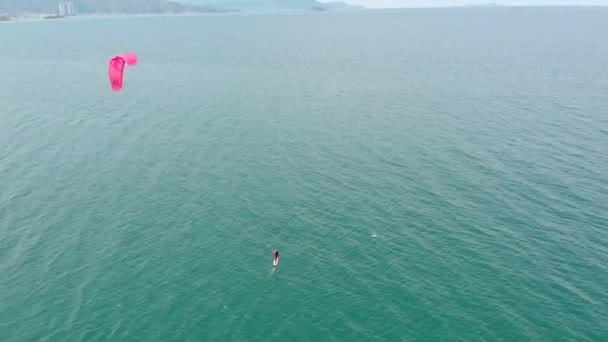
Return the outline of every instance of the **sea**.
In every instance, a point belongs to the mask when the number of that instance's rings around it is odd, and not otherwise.
[[[97,17],[15,22],[0,25],[0,341],[392,341],[608,341],[608,8],[541,7],[380,10],[325,12]],[[112,92],[108,78],[108,60],[124,51],[138,54],[139,64],[126,67],[122,92]],[[271,249],[280,250],[280,264],[273,269]]]

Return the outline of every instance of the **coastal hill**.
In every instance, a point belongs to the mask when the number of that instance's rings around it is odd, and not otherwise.
[[[110,14],[162,13],[199,12],[223,12],[244,10],[248,11],[263,10],[279,11],[284,10],[298,10],[317,9],[334,10],[357,9],[358,7],[345,4],[340,2],[322,3],[315,0],[181,0],[177,1],[169,0],[72,0],[76,13],[81,14],[93,14],[97,13]],[[0,13],[18,14],[23,13],[57,13],[59,0],[0,0]]]
[[[322,3],[322,7],[329,10],[360,10],[365,8],[361,6],[352,5],[344,3],[344,2],[335,1],[333,2]]]
[[[330,2],[326,3],[313,0],[179,0],[182,2],[197,5],[204,5],[227,8],[238,8],[246,11],[267,10],[273,11],[290,10],[304,10],[308,9],[339,10],[362,9],[362,7],[350,5],[342,2]]]
[[[166,0],[70,0],[74,5],[75,11],[80,14],[93,14],[97,13],[110,14],[176,13],[185,12],[222,12],[231,11],[228,9],[208,6],[189,4]],[[0,2],[0,13],[7,13],[15,15],[21,13],[54,13],[58,12],[59,0],[4,0]]]
[[[139,13],[168,13],[191,12],[221,12],[228,11],[225,9],[207,6],[192,5],[174,1],[166,0],[73,0],[75,8],[78,13],[118,13],[122,14]]]

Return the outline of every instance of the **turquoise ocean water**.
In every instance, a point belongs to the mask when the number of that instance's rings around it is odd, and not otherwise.
[[[0,341],[607,341],[608,335],[608,9],[539,8],[377,11],[314,14],[124,17],[12,23],[0,25]],[[124,91],[111,93],[106,70],[109,57],[125,51],[137,52],[140,64],[127,70]],[[271,248],[281,250],[281,264],[273,272]]]

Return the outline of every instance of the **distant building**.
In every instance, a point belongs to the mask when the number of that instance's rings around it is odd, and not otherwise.
[[[59,5],[59,15],[64,16],[74,16],[75,14],[73,2],[60,2]]]

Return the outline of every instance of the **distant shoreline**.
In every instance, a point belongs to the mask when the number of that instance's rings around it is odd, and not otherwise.
[[[74,16],[63,16],[44,14],[35,14],[24,16],[8,17],[4,20],[0,19],[0,23],[28,22],[39,21],[46,21],[69,20],[93,18],[128,17],[155,16],[197,16],[229,14],[236,14],[241,12],[190,12],[176,13],[168,12],[166,13],[93,13],[81,14]]]
[[[50,19],[73,19],[127,17],[158,16],[198,16],[240,14],[283,14],[324,12],[337,13],[349,13],[371,11],[371,12],[392,11],[429,10],[482,10],[480,9],[490,10],[527,9],[608,9],[608,4],[606,5],[498,5],[500,6],[492,5],[487,6],[481,5],[445,6],[429,6],[409,7],[387,8],[363,8],[355,10],[331,10],[317,11],[312,9],[288,10],[257,10],[240,10],[240,9],[216,11],[206,11],[151,13],[87,13],[70,16],[62,17],[55,14],[43,14],[39,13],[33,14],[13,16],[0,16],[0,23],[47,21]]]

